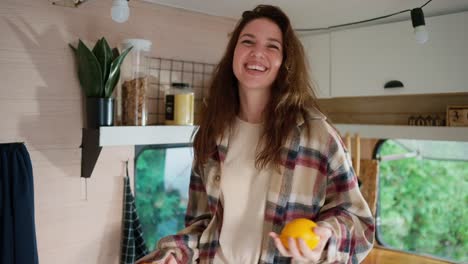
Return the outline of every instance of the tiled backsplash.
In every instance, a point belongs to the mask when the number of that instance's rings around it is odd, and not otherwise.
[[[200,107],[204,97],[207,95],[209,85],[215,65],[212,64],[189,61],[151,57],[149,59],[149,74],[150,72],[149,88],[148,105],[149,117],[148,124],[151,125],[160,124],[164,123],[164,102],[165,94],[171,86],[171,83],[180,83],[181,82],[189,84],[195,95],[195,123],[197,123]]]

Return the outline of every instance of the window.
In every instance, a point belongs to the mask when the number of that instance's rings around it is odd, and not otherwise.
[[[377,238],[379,243],[397,249],[419,253],[428,254],[439,257],[462,262],[468,261],[468,239],[467,235],[468,225],[468,142],[460,142],[428,141],[408,140],[386,140],[377,145],[376,152],[377,159],[380,159],[379,194],[377,224]]]
[[[181,146],[148,146],[136,148],[135,195],[136,205],[142,226],[145,240],[149,250],[153,249],[160,238],[175,233],[184,227],[184,220],[188,197],[188,191],[192,161],[193,159],[192,147],[187,145]]]

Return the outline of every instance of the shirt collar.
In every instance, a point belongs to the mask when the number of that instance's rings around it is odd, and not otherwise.
[[[304,117],[303,115],[299,114],[296,119],[297,127],[299,127],[304,124],[305,120],[326,120],[326,116],[319,110],[315,107],[311,107],[311,108],[306,109],[306,116]],[[229,129],[226,129],[226,130],[222,137],[217,140],[217,144],[226,147],[228,146],[229,136]]]
[[[326,116],[318,109],[315,107],[310,108],[306,109],[306,116],[305,118],[308,120],[326,120]],[[299,127],[305,122],[304,116],[302,115],[298,115],[296,121],[298,127]]]

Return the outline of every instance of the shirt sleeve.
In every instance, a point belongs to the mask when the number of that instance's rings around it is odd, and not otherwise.
[[[191,263],[196,261],[199,255],[198,244],[199,238],[208,225],[212,218],[212,215],[208,207],[208,198],[202,178],[199,173],[198,174],[193,167],[192,170],[189,187],[189,196],[185,220],[185,228],[181,230],[175,235],[166,236],[159,241],[156,249],[146,256],[138,260],[135,264],[151,263],[155,263],[166,258],[169,254],[173,254],[180,263]]]
[[[375,231],[374,219],[370,210],[359,189],[356,176],[347,152],[341,139],[336,133],[332,133],[328,143],[327,187],[326,190],[325,201],[317,220],[318,225],[327,227],[332,230],[332,235],[329,240],[326,250],[323,257],[324,261],[321,263],[359,263],[365,258],[372,248],[374,240],[374,229]]]

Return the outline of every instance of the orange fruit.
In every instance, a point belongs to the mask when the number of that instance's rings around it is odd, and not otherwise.
[[[293,220],[285,225],[280,235],[280,239],[284,246],[289,250],[288,237],[291,237],[295,239],[299,238],[303,239],[310,249],[314,249],[318,244],[320,240],[320,237],[314,233],[313,228],[318,225],[314,222],[305,218],[299,218]]]

